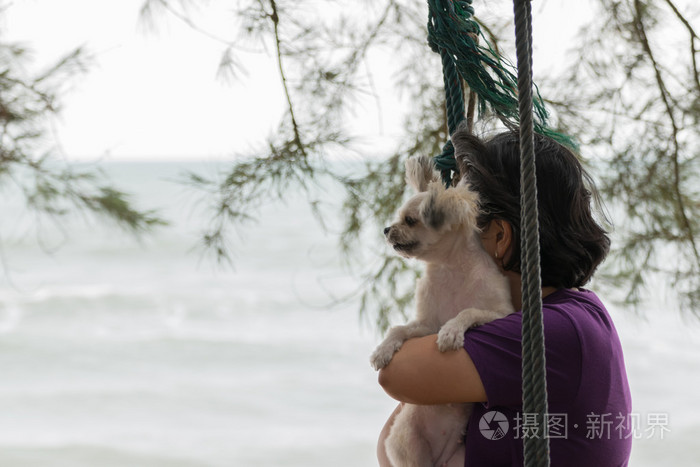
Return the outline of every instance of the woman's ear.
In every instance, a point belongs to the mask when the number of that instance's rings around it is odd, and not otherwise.
[[[500,258],[506,263],[509,261],[512,250],[511,246],[512,246],[513,233],[511,224],[507,221],[502,219],[494,219],[492,222],[494,223],[495,237],[495,253],[496,258]]]

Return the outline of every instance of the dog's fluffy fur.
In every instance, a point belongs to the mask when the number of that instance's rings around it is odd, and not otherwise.
[[[437,343],[440,351],[460,348],[463,344],[465,330],[513,313],[508,282],[483,248],[476,222],[478,211],[478,195],[463,184],[445,189],[429,157],[414,157],[406,162],[406,180],[418,193],[408,200],[399,212],[398,220],[384,231],[387,241],[401,256],[418,259],[426,263],[425,275],[418,281],[416,291],[416,318],[407,324],[391,328],[386,337],[371,356],[371,362],[375,369],[381,369],[387,365],[406,339],[438,333]],[[405,404],[396,418],[386,441],[386,451],[393,467],[402,467],[444,465],[460,447],[471,410],[471,404],[453,404],[441,406],[422,406]]]

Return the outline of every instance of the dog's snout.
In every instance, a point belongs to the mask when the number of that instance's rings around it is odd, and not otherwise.
[[[387,235],[389,232],[391,228],[392,227],[385,227],[383,231],[384,235]]]

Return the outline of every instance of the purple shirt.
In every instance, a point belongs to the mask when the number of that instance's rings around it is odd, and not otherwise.
[[[612,321],[603,304],[592,291],[560,289],[543,299],[543,316],[545,340],[549,421],[550,457],[552,466],[626,466],[630,455],[632,439],[631,399],[620,341]],[[521,339],[522,312],[518,312],[466,332],[464,347],[474,362],[486,391],[488,403],[476,403],[467,428],[465,466],[510,466],[523,465],[523,437],[532,436],[528,428],[528,414],[522,414]]]

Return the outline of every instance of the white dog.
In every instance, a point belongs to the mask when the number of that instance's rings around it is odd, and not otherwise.
[[[440,351],[462,348],[465,330],[513,313],[508,281],[483,247],[476,221],[478,213],[478,195],[463,184],[445,189],[429,157],[415,157],[406,161],[406,180],[418,193],[408,200],[400,210],[398,220],[384,231],[387,241],[401,256],[418,258],[426,263],[425,275],[418,281],[416,289],[416,318],[408,324],[392,327],[370,358],[375,369],[381,369],[387,365],[406,339],[438,333],[437,345]],[[405,404],[393,424],[386,442],[386,452],[394,467],[421,467],[443,465],[460,448],[473,404],[459,404],[424,406]]]

